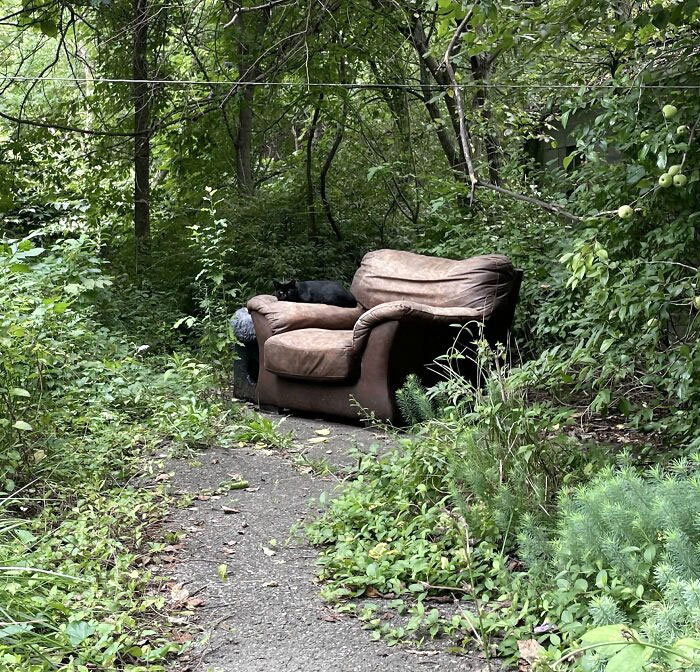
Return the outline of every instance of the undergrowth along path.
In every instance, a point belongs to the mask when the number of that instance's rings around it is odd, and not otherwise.
[[[340,482],[340,473],[352,463],[347,451],[355,444],[366,447],[373,443],[390,446],[391,438],[368,429],[299,418],[288,418],[280,429],[293,432],[295,449],[287,454],[259,448],[211,449],[192,459],[171,460],[166,464],[172,490],[180,495],[182,507],[174,509],[167,520],[168,528],[181,534],[171,571],[173,596],[193,611],[192,622],[199,633],[198,641],[177,663],[175,670],[196,672],[371,672],[422,670],[484,670],[484,660],[454,656],[433,650],[429,643],[423,650],[395,647],[372,641],[359,620],[339,612],[322,600],[315,580],[317,551],[304,539],[303,524],[318,512],[318,496],[323,492],[331,493]],[[248,481],[248,489],[229,489],[241,480]]]

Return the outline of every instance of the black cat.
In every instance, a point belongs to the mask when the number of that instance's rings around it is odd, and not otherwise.
[[[352,308],[356,307],[357,301],[350,292],[337,282],[324,280],[306,281],[278,281],[274,281],[276,299],[282,301],[316,303]]]

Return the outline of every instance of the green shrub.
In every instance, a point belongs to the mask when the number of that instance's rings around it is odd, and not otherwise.
[[[419,378],[414,374],[410,374],[406,379],[403,386],[396,393],[397,404],[403,419],[408,425],[413,425],[430,420],[435,416],[433,404]]]
[[[642,474],[630,466],[606,467],[588,483],[560,496],[556,530],[549,540],[543,538],[541,528],[529,520],[520,533],[520,556],[529,567],[530,579],[542,592],[543,616],[549,619],[556,615],[562,631],[574,637],[583,633],[586,624],[607,625],[627,622],[643,630],[652,641],[668,645],[682,636],[697,636],[698,584],[700,571],[700,456],[676,461],[665,470],[656,467]]]
[[[47,672],[58,668],[159,670],[168,654],[180,648],[168,639],[168,629],[161,619],[165,596],[149,594],[150,573],[140,563],[166,546],[153,539],[152,525],[161,520],[166,508],[162,493],[128,487],[129,480],[142,473],[147,458],[155,450],[183,451],[226,438],[225,421],[229,412],[214,398],[202,398],[212,384],[211,369],[185,354],[162,354],[163,332],[158,328],[152,338],[162,345],[150,349],[149,334],[139,318],[136,343],[119,330],[119,315],[100,306],[108,290],[128,307],[128,287],[115,290],[86,237],[59,241],[48,250],[35,246],[32,239],[3,241],[0,251],[0,471],[0,669],[10,672]],[[137,298],[158,302],[158,297],[143,291]],[[139,305],[139,312],[148,313],[147,305]],[[161,305],[153,313],[164,314]]]

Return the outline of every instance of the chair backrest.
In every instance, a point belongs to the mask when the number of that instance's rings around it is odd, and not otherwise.
[[[515,268],[506,256],[495,254],[484,255],[462,260],[453,260],[401,251],[385,249],[367,253],[354,277],[351,290],[358,302],[368,309],[381,303],[406,299],[435,307],[466,307],[481,310],[489,314],[505,307],[517,282]]]

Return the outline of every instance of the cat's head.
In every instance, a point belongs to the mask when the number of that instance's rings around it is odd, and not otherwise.
[[[297,301],[299,297],[298,289],[296,280],[282,281],[273,280],[276,298],[280,301]]]

